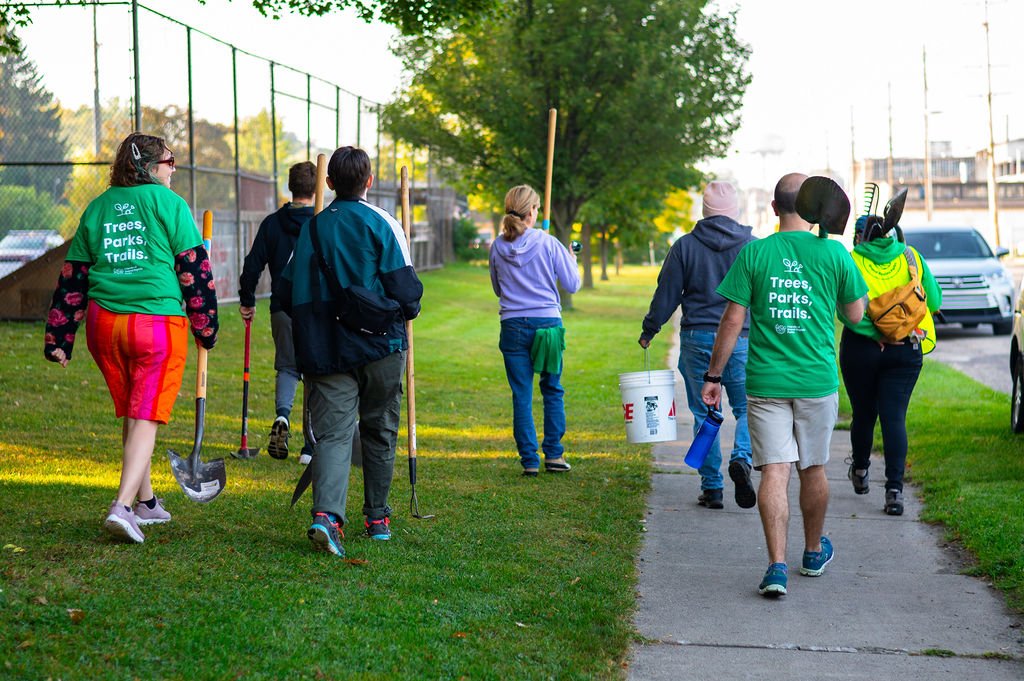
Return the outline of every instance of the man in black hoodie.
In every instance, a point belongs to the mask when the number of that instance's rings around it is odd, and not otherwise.
[[[735,221],[739,214],[736,192],[729,182],[713,181],[707,185],[703,198],[702,220],[672,245],[659,274],[657,288],[642,326],[643,330],[638,342],[644,349],[681,304],[679,373],[683,376],[689,408],[694,417],[694,435],[707,415],[707,408],[700,396],[721,316],[728,301],[715,292],[744,245],[754,240],[750,228]],[[750,480],[752,464],[750,440],[747,428],[747,401],[745,389],[745,371],[749,314],[741,335],[721,377],[712,377],[722,382],[736,421],[734,444],[728,469],[735,486],[735,501],[741,508],[752,508],[756,503],[756,494]],[[698,499],[699,505],[714,509],[723,509],[723,477],[720,472],[721,458],[720,441],[716,438],[700,470],[702,491]]]
[[[292,201],[265,218],[261,223],[251,248],[245,259],[239,281],[240,314],[244,320],[253,320],[255,313],[255,290],[264,267],[269,267],[272,288],[291,256],[302,225],[313,216],[316,175],[316,166],[307,161],[293,165],[289,171],[288,189],[292,194]],[[273,292],[270,301],[271,326],[275,347],[275,401],[276,417],[269,436],[268,452],[273,458],[286,459],[288,455],[289,419],[298,383],[301,376],[296,366],[291,319],[282,309],[280,301]],[[309,463],[312,450],[310,443],[304,443],[300,455],[300,463]]]

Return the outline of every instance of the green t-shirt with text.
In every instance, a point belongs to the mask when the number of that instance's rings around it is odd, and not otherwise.
[[[118,313],[139,312],[156,315],[184,316],[182,295],[174,268],[174,256],[200,245],[202,239],[187,203],[170,189],[162,185],[149,184],[133,187],[111,187],[89,204],[82,216],[67,256],[67,260],[90,262],[88,296],[104,309]]]
[[[868,289],[851,256],[840,242],[821,238],[810,232],[777,232],[746,245],[716,291],[724,297],[750,309],[749,347],[746,368],[746,393],[760,397],[811,398],[829,396],[838,390],[838,372],[835,360],[835,310],[838,304],[853,302],[865,294]]]

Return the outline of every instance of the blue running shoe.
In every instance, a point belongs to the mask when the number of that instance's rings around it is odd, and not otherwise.
[[[391,537],[391,532],[389,526],[389,517],[383,519],[371,521],[367,518],[365,522],[366,531],[365,533],[369,538],[377,540],[389,540]]]
[[[340,525],[332,514],[324,513],[316,513],[307,535],[316,550],[331,553],[340,557],[345,557],[345,552],[341,545],[340,539],[344,536],[340,529]]]
[[[824,571],[827,564],[831,562],[834,556],[834,549],[829,539],[823,536],[821,539],[821,550],[818,552],[810,552],[806,551],[803,553],[802,564],[800,574],[807,576],[820,576]]]
[[[775,597],[787,594],[787,589],[788,569],[786,563],[773,563],[768,568],[758,588],[758,593],[768,597]]]

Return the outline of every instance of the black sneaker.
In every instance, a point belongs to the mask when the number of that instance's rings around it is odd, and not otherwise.
[[[371,521],[367,518],[364,522],[366,536],[372,539],[385,541],[391,539],[391,532],[389,526],[389,518],[386,517],[382,519]]]
[[[544,463],[545,472],[554,473],[559,473],[571,471],[571,466],[565,460],[563,456],[556,459],[546,459]]]
[[[333,515],[325,513],[316,513],[307,535],[316,550],[331,553],[340,557],[345,557],[345,552],[341,544],[341,540],[344,536],[340,529],[340,525]]]
[[[891,489],[887,489],[885,493],[885,503],[884,510],[886,514],[895,516],[902,515],[904,510],[904,500],[902,491]]]
[[[721,509],[724,507],[723,500],[723,489],[710,489],[708,490],[703,490],[701,494],[698,498],[698,505],[704,506],[710,509]]]
[[[278,416],[274,422],[269,437],[268,448],[268,454],[273,458],[281,460],[288,458],[289,422],[284,416]]]
[[[861,495],[868,494],[869,490],[869,474],[867,469],[855,469],[852,459],[845,460],[849,463],[848,476],[852,483],[855,494]]]
[[[729,475],[735,485],[735,500],[738,506],[742,508],[751,508],[756,505],[756,493],[751,483],[750,477],[751,471],[751,466],[744,461],[739,460],[735,460],[730,462],[728,469]]]

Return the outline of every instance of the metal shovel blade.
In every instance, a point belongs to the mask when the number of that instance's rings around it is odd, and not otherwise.
[[[205,463],[201,461],[198,450],[193,451],[192,455],[187,458],[182,457],[172,450],[168,450],[168,455],[171,465],[172,473],[185,494],[191,499],[199,503],[207,503],[216,498],[223,490],[226,484],[226,469],[223,457]]]
[[[251,448],[241,447],[236,451],[232,451],[231,454],[234,459],[250,459],[255,458],[258,454],[260,448]]]
[[[216,498],[226,486],[226,470],[223,458],[218,458],[206,463],[201,462],[200,453],[203,437],[205,414],[205,396],[196,399],[196,416],[194,445],[191,455],[187,458],[182,457],[172,450],[168,450],[168,456],[173,474],[185,494],[191,499],[199,503],[206,503]],[[205,378],[205,362],[200,362],[201,371]],[[201,358],[205,360],[205,352],[201,352]],[[205,380],[201,394],[205,394]]]

